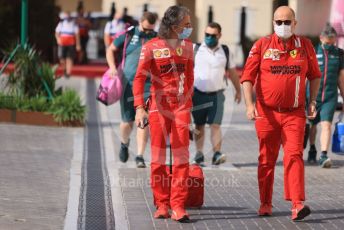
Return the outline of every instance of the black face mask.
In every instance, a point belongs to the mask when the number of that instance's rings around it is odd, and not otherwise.
[[[145,31],[140,31],[139,37],[140,36],[142,38],[153,38],[155,35],[155,31],[143,32]]]
[[[140,28],[140,32],[139,36],[143,38],[151,38],[155,36],[155,31],[152,29],[147,29],[142,27]]]

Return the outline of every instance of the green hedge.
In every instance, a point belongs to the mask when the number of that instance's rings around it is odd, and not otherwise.
[[[9,96],[4,94],[0,94],[0,109],[6,109],[22,111],[31,111],[44,112],[48,114],[52,114],[55,121],[59,123],[74,122],[81,122],[82,124],[85,119],[86,107],[82,103],[76,91],[68,89],[64,91],[61,95],[57,96],[52,100],[49,100],[45,97],[35,97],[27,98],[29,97]]]

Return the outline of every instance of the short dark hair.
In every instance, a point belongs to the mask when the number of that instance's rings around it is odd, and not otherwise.
[[[217,29],[220,34],[222,30],[222,29],[221,25],[219,23],[215,22],[210,22],[212,23],[209,23],[207,27],[213,28]]]
[[[146,20],[150,23],[148,24],[155,24],[156,20],[157,22],[157,18],[158,18],[156,13],[148,12],[149,11],[145,12],[144,12],[142,16],[140,21],[142,22]]]
[[[337,34],[336,30],[332,27],[330,23],[327,23],[325,27],[321,33],[321,36],[328,37],[336,37],[337,35]]]

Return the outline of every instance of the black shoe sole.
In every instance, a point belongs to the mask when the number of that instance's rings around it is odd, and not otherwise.
[[[121,153],[119,157],[121,162],[126,163],[128,161],[129,155],[130,154],[124,155],[125,154],[122,155]]]
[[[297,218],[293,219],[293,221],[297,221],[302,220],[306,217],[311,214],[311,211],[309,207],[305,205],[298,213],[297,216]]]
[[[190,218],[186,215],[184,216],[180,219],[176,220],[177,221],[181,223],[189,223],[190,222]]]
[[[168,215],[168,217],[161,215],[157,217],[154,218],[157,219],[166,219],[170,218]]]
[[[136,163],[138,169],[139,168],[146,168],[146,166],[143,162],[143,164],[140,164]]]
[[[122,163],[126,163],[128,160],[128,158],[124,159],[123,160],[120,156],[120,160]]]
[[[271,214],[265,213],[263,214],[258,214],[258,216],[263,217],[269,217],[273,215]]]
[[[267,213],[263,213],[259,214],[258,212],[258,216],[263,217],[273,216],[272,215],[272,213],[271,213],[265,212]]]

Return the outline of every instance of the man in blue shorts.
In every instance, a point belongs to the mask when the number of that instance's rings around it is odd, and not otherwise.
[[[226,159],[226,155],[221,152],[222,137],[221,130],[221,125],[224,112],[224,102],[225,100],[224,91],[226,87],[227,78],[228,74],[236,90],[235,96],[235,100],[238,104],[241,99],[241,93],[239,79],[235,69],[235,64],[232,56],[227,46],[219,44],[219,40],[221,36],[221,27],[218,23],[212,22],[205,28],[205,38],[203,44],[196,44],[194,49],[195,53],[194,82],[193,110],[192,114],[196,128],[195,142],[197,151],[194,160],[194,162],[201,165],[204,164],[204,156],[203,151],[205,128],[205,124],[209,124],[211,133],[211,141],[213,149],[213,153],[212,164],[217,165],[224,163]]]
[[[119,157],[122,162],[127,162],[129,155],[129,148],[130,135],[132,131],[136,113],[134,106],[134,100],[132,90],[133,81],[136,73],[141,51],[142,45],[156,36],[156,32],[154,30],[157,18],[156,14],[149,12],[145,12],[141,18],[139,26],[129,28],[128,31],[114,40],[109,47],[106,54],[108,63],[113,75],[117,73],[115,62],[114,51],[121,52],[120,49],[126,49],[123,74],[124,72],[124,90],[123,95],[120,101],[122,121],[120,125],[121,141],[121,145]],[[137,155],[135,160],[138,168],[145,168],[146,166],[143,156],[147,142],[148,136],[148,128],[146,128],[137,130]],[[150,84],[150,79],[148,78],[145,85],[145,99],[149,97]],[[126,42],[127,46],[123,47]]]

